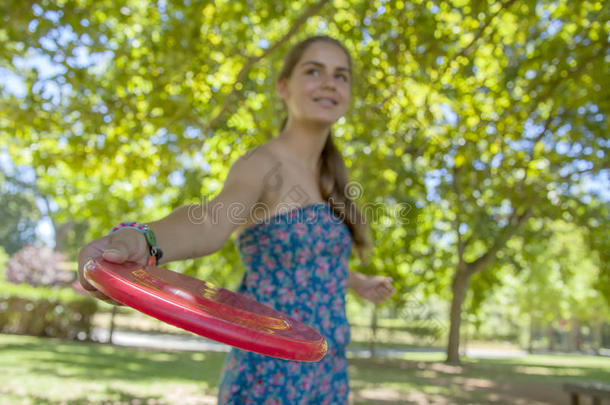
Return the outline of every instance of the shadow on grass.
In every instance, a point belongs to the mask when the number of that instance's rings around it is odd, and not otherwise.
[[[466,362],[466,370],[470,375],[489,376],[491,372],[496,378],[508,377],[512,379],[530,382],[561,384],[566,381],[587,381],[591,380],[610,381],[610,358],[570,355],[560,355],[556,356],[530,356],[524,359],[520,358],[506,359],[486,359]]]
[[[523,405],[568,403],[569,398],[562,388],[562,382],[595,379],[604,381],[610,378],[610,359],[602,359],[594,361],[584,367],[576,365],[579,357],[556,356],[547,358],[487,360],[470,360],[457,367],[438,362],[401,360],[384,358],[376,359],[350,359],[350,372],[351,386],[356,404],[452,404],[486,404],[490,403]]]
[[[80,379],[111,380],[126,380],[136,382],[166,381],[177,380],[196,382],[206,381],[210,386],[218,386],[221,370],[226,354],[211,352],[200,353],[194,352],[160,351],[118,347],[104,344],[65,342],[53,339],[39,339],[32,341],[25,336],[23,342],[11,341],[2,345],[2,352],[0,356],[5,366],[10,366],[10,362],[14,359],[20,362],[14,366],[36,375],[41,374]]]
[[[461,386],[455,380],[463,372],[463,368],[451,366],[436,362],[399,360],[393,359],[381,358],[379,359],[350,359],[350,369],[351,389],[353,393],[355,404],[382,404],[386,405],[403,404],[479,404],[490,403],[486,393],[471,386]],[[494,382],[490,381],[480,384],[492,390],[496,388]]]
[[[158,396],[144,396],[140,395],[136,396],[130,393],[112,389],[108,389],[103,392],[104,399],[97,400],[87,397],[71,399],[52,400],[34,395],[29,395],[27,399],[31,400],[33,404],[40,405],[110,405],[150,405],[165,404],[166,402]]]
[[[15,398],[15,403],[23,403],[18,397],[29,399],[35,404],[92,404],[151,405],[181,403],[187,395],[202,401],[213,401],[212,395],[218,384],[225,353],[142,350],[91,343],[79,343],[18,336],[0,335],[0,372],[13,374],[10,390],[3,392],[0,382],[0,395],[5,394]],[[450,366],[438,361],[381,358],[375,359],[349,358],[349,369],[352,394],[356,404],[481,404],[542,405],[568,403],[569,399],[560,386],[565,381],[594,380],[610,380],[610,359],[581,356],[535,356],[521,358],[473,360],[467,358],[461,366]],[[56,400],[53,393],[42,399],[49,384],[67,384],[74,395],[61,401]],[[167,383],[184,391],[174,393],[172,399],[151,388]],[[100,382],[103,390],[89,390],[92,386],[90,382]],[[160,397],[151,396],[151,392],[164,396]]]

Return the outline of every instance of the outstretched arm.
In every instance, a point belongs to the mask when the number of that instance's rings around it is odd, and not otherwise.
[[[219,250],[230,236],[235,229],[244,224],[251,212],[253,206],[259,201],[264,189],[264,176],[272,167],[272,160],[264,150],[258,149],[253,152],[238,159],[231,168],[226,179],[222,190],[215,198],[208,202],[203,202],[199,205],[186,205],[179,208],[163,219],[149,224],[150,228],[155,232],[158,244],[164,253],[161,263],[208,255]]]
[[[265,188],[264,181],[265,176],[273,167],[274,162],[269,153],[260,148],[241,158],[232,166],[226,179],[222,190],[216,198],[200,206],[182,206],[163,219],[148,224],[156,236],[158,246],[164,251],[160,263],[202,256],[218,251],[234,230],[246,221],[252,209],[259,200]],[[148,257],[147,243],[143,234],[133,229],[125,228],[92,241],[80,250],[78,258],[78,276],[82,287],[95,297],[117,304],[99,291],[84,278],[84,265],[89,259],[100,256],[116,264],[130,261],[146,264]]]

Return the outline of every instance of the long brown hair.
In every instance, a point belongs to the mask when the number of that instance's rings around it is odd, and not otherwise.
[[[350,194],[347,170],[342,155],[334,143],[332,133],[329,133],[320,157],[321,161],[319,184],[322,197],[329,203],[335,215],[342,219],[351,233],[355,249],[361,260],[365,260],[372,246],[365,218]],[[312,36],[298,43],[289,50],[284,59],[283,67],[277,80],[285,80],[289,79],[295,67],[308,47],[314,43],[321,41],[334,44],[344,51],[348,59],[350,70],[352,66],[352,59],[346,48],[336,39],[326,36]],[[281,129],[286,125],[288,119],[285,119]]]

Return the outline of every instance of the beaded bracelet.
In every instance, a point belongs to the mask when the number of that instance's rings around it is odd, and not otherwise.
[[[155,265],[158,265],[159,261],[163,255],[162,250],[158,247],[155,235],[153,231],[149,227],[147,224],[143,224],[136,222],[123,222],[112,228],[109,234],[111,234],[119,230],[124,228],[137,230],[143,234],[149,247],[149,252],[151,256],[155,258]]]
[[[145,225],[137,222],[123,222],[113,227],[109,234],[111,234],[122,228],[129,228],[139,230],[140,232],[144,232],[144,229]]]

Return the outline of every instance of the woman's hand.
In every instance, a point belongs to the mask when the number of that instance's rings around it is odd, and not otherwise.
[[[384,301],[390,297],[395,293],[395,290],[391,283],[393,281],[392,277],[376,276],[367,276],[361,275],[357,283],[352,288],[357,294],[363,298],[376,304]]]
[[[84,276],[84,266],[90,259],[102,256],[106,260],[115,263],[122,263],[128,261],[136,262],[142,264],[146,264],[148,253],[147,243],[143,234],[136,230],[132,229],[121,229],[110,235],[95,240],[88,244],[80,250],[78,257],[78,278],[81,285],[88,293],[94,297],[114,305],[123,305],[102,293],[87,281]]]

